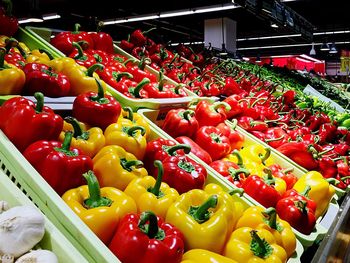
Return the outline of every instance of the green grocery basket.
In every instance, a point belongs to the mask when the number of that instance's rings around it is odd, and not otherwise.
[[[168,108],[176,108],[188,106],[194,98],[202,99],[194,93],[187,89],[184,89],[188,96],[179,98],[168,98],[155,99],[151,98],[145,99],[138,99],[130,98],[126,96],[118,91],[107,85],[107,91],[117,99],[122,105],[131,107],[135,111],[141,108],[159,109]],[[25,29],[26,33],[32,38],[35,39],[35,42],[44,47],[49,51],[61,57],[65,56],[63,53],[51,45],[50,42],[51,37],[54,33],[53,29],[47,28],[42,28],[27,26]],[[132,58],[139,62],[139,60],[135,58],[120,48],[115,44],[114,47],[116,53],[123,55],[128,58]],[[144,69],[158,76],[159,76],[159,72],[148,66]],[[166,82],[175,85],[179,84],[169,78],[165,76]],[[209,98],[202,98],[207,99]]]
[[[336,218],[336,215],[339,209],[339,206],[334,197],[329,206],[327,213],[323,217],[318,219],[315,229],[310,235],[305,235],[294,229],[294,232],[305,248],[309,247],[315,243],[323,239],[331,225]],[[160,128],[165,118],[167,111],[165,110],[162,111],[158,110],[142,109],[138,111],[138,112],[145,117],[148,121],[151,127],[159,133],[162,137],[176,141],[174,139]],[[192,158],[203,165],[213,176],[222,183],[227,185],[227,187],[231,189],[235,188],[235,186],[231,184],[219,174],[212,168],[195,155],[191,154]],[[271,155],[278,164],[285,168],[293,167],[294,168],[294,173],[301,176],[304,172],[301,171],[286,160],[278,155],[276,155],[274,151],[271,151]],[[253,143],[262,144],[259,140],[247,136],[245,137],[246,143]],[[255,205],[262,206],[262,205],[249,196],[245,194],[245,198]],[[241,132],[245,135],[246,135],[246,132]]]
[[[84,257],[67,239],[53,224],[50,220],[45,217],[45,234],[43,238],[39,244],[38,244],[41,249],[45,249],[50,250],[55,253],[57,257],[59,262],[70,262],[81,263],[88,262]],[[0,164],[2,169],[0,171],[0,200],[4,200],[8,202],[11,208],[12,207],[23,205],[29,205],[34,206],[35,199],[31,198],[31,197],[27,192],[28,198],[23,192],[26,192],[24,188],[20,186],[21,192],[6,175],[5,173],[10,173],[5,166],[5,164],[1,162]],[[32,203],[29,198],[30,198],[34,201]]]

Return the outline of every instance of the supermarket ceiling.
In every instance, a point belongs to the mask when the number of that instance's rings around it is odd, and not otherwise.
[[[318,43],[327,42],[336,42],[338,49],[350,49],[350,23],[348,17],[348,13],[350,9],[350,1],[302,0],[287,0],[281,1],[283,6],[300,17],[303,22],[303,26],[308,25],[309,32],[309,39],[295,31],[295,27],[285,26],[280,22],[278,28],[271,27],[271,21],[276,22],[264,9],[265,4],[274,5],[274,0],[235,0],[237,8],[213,12],[196,13],[192,15],[180,15],[149,20],[106,25],[102,30],[111,34],[115,40],[120,40],[126,37],[135,28],[147,29],[157,26],[157,30],[151,32],[149,36],[158,41],[177,43],[182,42],[201,42],[204,38],[204,23],[205,19],[227,17],[237,21],[237,46],[241,55],[253,56],[258,53],[272,55],[291,53],[309,53],[312,41],[316,43],[315,49],[319,49]],[[86,0],[13,0],[15,15],[20,18],[29,16],[33,14],[43,14],[56,13],[60,15],[61,19],[48,20],[43,23],[32,23],[31,26],[40,26],[70,30],[76,22],[81,24],[83,30],[96,30],[97,21],[111,21],[128,17],[163,14],[175,10],[186,11],[216,5],[232,5],[232,1],[217,0],[185,1],[181,0],[173,1],[122,1],[102,0],[98,1]],[[328,54],[317,52],[319,58],[328,58]],[[253,40],[246,40],[246,38],[253,38]],[[282,35],[285,37],[273,37]]]

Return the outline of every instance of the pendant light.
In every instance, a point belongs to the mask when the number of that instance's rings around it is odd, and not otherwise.
[[[312,43],[312,47],[309,53],[309,55],[314,56],[316,55],[316,51],[314,47],[314,43]]]
[[[336,42],[333,42],[330,48],[329,52],[330,54],[334,54],[338,53],[335,43]]]
[[[323,51],[329,51],[330,50],[329,46],[325,41],[321,46],[320,50]]]

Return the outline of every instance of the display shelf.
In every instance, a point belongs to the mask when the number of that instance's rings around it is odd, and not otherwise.
[[[53,252],[58,257],[59,262],[85,263],[89,262],[85,258],[67,239],[54,225],[45,215],[45,234],[42,240],[38,243],[39,248],[49,250]],[[0,174],[0,200],[3,200],[9,203],[10,208],[17,206],[22,206],[26,205],[35,206],[36,198],[25,191],[23,187],[17,183],[18,188],[10,179],[7,175],[11,172],[6,168],[6,164],[0,159],[0,167],[1,165]],[[26,196],[21,190],[25,192],[28,195]]]
[[[305,248],[309,247],[313,244],[323,239],[331,225],[334,221],[337,213],[339,209],[339,206],[334,196],[330,204],[326,213],[322,217],[318,218],[317,223],[313,232],[309,235],[305,235],[294,229],[294,232]],[[155,110],[144,109],[137,111],[141,114],[147,119],[151,127],[164,137],[175,141],[176,140],[166,133],[160,128],[165,118],[167,111],[163,110],[164,111]],[[271,155],[276,162],[282,166],[280,167],[286,168],[293,167],[295,172],[300,176],[304,173],[296,167],[285,159],[276,154],[273,150]],[[208,165],[196,156],[191,153],[192,158],[206,167],[207,170],[220,180],[231,188],[235,188],[235,186],[231,184]],[[254,144],[261,144],[261,142],[254,137],[246,136],[245,139],[245,145]],[[244,194],[245,198],[246,198],[256,205],[262,206],[260,204],[248,195]],[[244,135],[246,135],[246,131],[242,131]]]
[[[107,91],[112,95],[122,104],[130,107],[135,111],[141,108],[159,109],[166,108],[176,108],[181,107],[188,106],[194,98],[199,98],[196,94],[185,88],[184,89],[187,94],[187,96],[179,98],[163,98],[157,99],[153,98],[141,99],[130,98],[121,93],[113,88],[107,84]],[[40,45],[45,46],[47,50],[56,54],[60,57],[66,56],[60,51],[56,48],[50,44],[50,40],[54,33],[53,29],[47,28],[43,28],[27,26],[24,31],[36,41]],[[114,44],[115,53],[125,56],[125,57],[134,59],[136,63],[141,62]],[[146,64],[145,70],[150,72],[154,74],[159,78],[159,71],[157,71],[147,65]],[[179,84],[164,75],[165,82],[171,84],[177,85]]]

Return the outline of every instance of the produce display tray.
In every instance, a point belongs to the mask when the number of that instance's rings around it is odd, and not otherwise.
[[[138,99],[130,98],[126,96],[118,91],[107,85],[107,91],[112,95],[122,104],[126,106],[129,106],[135,111],[141,108],[159,109],[168,108],[174,108],[185,107],[189,105],[194,98],[201,99],[196,94],[185,88],[184,89],[188,96],[179,98],[166,98],[156,99],[152,98],[142,99]],[[47,50],[56,54],[60,57],[66,56],[60,51],[49,43],[52,35],[54,34],[53,29],[47,28],[43,28],[27,26],[25,29],[30,36],[38,42],[45,46]],[[139,62],[139,60],[135,58],[114,44],[115,53],[123,55],[128,58],[132,58]],[[159,72],[148,66],[144,68],[157,76],[159,76]],[[167,83],[176,85],[179,84],[164,75]]]
[[[89,262],[120,262],[111,252],[65,203],[60,197],[46,182],[17,149],[8,139],[4,133],[0,130],[0,160],[2,169],[7,171],[6,174],[9,177],[19,186],[21,190],[27,194],[46,215],[76,247],[80,252],[88,257]],[[209,171],[206,184],[213,183],[219,184],[225,190],[231,190],[232,188],[226,181]],[[297,240],[297,246],[296,251],[287,263],[295,263],[300,262],[300,258],[304,251],[304,248],[301,242]],[[240,202],[242,207],[245,209],[255,204],[246,198],[235,195],[233,197],[236,201]],[[165,136],[151,125],[151,132],[150,139],[154,139]]]
[[[302,244],[306,248],[311,246],[315,243],[323,239],[331,225],[336,219],[336,215],[339,209],[339,206],[335,198],[333,198],[325,215],[324,215],[318,219],[315,229],[310,235],[305,235],[294,229],[293,229],[296,235]],[[151,127],[159,133],[163,137],[169,139],[176,140],[169,135],[160,128],[165,118],[167,111],[165,110],[161,111],[157,110],[142,109],[137,112],[145,117],[148,121]],[[293,167],[295,174],[301,176],[304,172],[297,167],[295,167],[287,160],[278,155],[273,151],[271,151],[271,155],[274,159],[281,167],[286,168]],[[219,180],[225,184],[232,189],[236,187],[230,183],[208,165],[199,158],[192,154],[190,154],[193,159],[205,166],[208,171]],[[246,136],[246,132],[242,131],[245,136],[245,145],[253,144],[261,144],[261,142],[255,138],[249,137],[251,136]],[[249,196],[245,194],[243,196],[255,205],[262,206],[262,205]],[[239,133],[241,130],[239,128]]]
[[[73,245],[80,253],[84,255],[88,262],[120,262],[114,255],[81,220],[65,203],[61,198],[31,165],[17,149],[0,129],[0,158],[1,168],[5,173],[39,208],[46,216]],[[72,262],[70,260],[62,262]]]
[[[39,244],[38,244],[41,249],[46,249],[54,252],[57,257],[59,262],[70,262],[83,263],[88,262],[85,258],[67,239],[54,225],[49,219],[45,217],[45,234],[43,238]],[[10,208],[17,206],[27,205],[34,206],[34,202],[36,201],[35,197],[33,198],[27,192],[28,198],[24,193],[20,191],[20,189],[25,190],[19,184],[15,185],[6,174],[10,173],[5,164],[0,161],[1,168],[0,173],[0,200],[8,201]]]
[[[242,128],[238,126],[237,125],[237,130],[243,134],[244,134],[246,138],[250,138],[248,139],[256,142],[261,144],[265,147],[269,147],[271,148],[271,152],[282,162],[291,164],[294,168],[294,173],[295,171],[296,176],[300,177],[301,175],[309,171],[303,167],[292,160],[277,150],[271,147],[266,143],[260,140],[253,135],[246,131]],[[344,190],[334,186],[336,194],[336,199],[338,200],[343,197],[346,193],[350,191],[350,186],[349,186]],[[226,121],[229,122],[230,124],[230,121]]]

